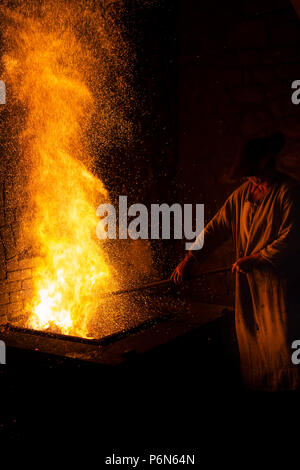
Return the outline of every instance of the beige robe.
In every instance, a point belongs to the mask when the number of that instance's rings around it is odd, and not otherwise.
[[[300,287],[296,286],[299,257],[299,235],[296,191],[291,182],[280,176],[263,199],[256,205],[249,201],[251,183],[247,182],[232,193],[223,206],[205,228],[204,233],[200,234],[195,243],[199,243],[204,236],[204,249],[192,253],[201,260],[202,254],[206,255],[231,234],[237,259],[260,251],[266,262],[248,274],[236,274],[235,323],[240,355],[241,372],[246,386],[253,389],[272,391],[292,390],[298,387],[299,373],[298,366],[294,366],[291,361],[291,344],[293,340],[300,339],[300,308],[298,298]]]

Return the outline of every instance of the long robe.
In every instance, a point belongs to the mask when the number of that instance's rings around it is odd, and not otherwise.
[[[201,261],[202,254],[206,254],[231,235],[233,240],[236,259],[259,252],[263,255],[264,262],[247,274],[236,273],[235,312],[235,323],[240,355],[240,364],[242,376],[247,387],[253,389],[270,391],[293,390],[299,387],[299,366],[294,366],[291,360],[292,351],[291,346],[293,340],[300,339],[300,307],[298,298],[300,289],[297,285],[297,275],[300,239],[297,193],[292,183],[286,178],[279,176],[265,196],[256,204],[250,201],[251,182],[247,182],[234,191],[197,239],[195,244],[201,243],[204,237],[203,250],[191,251]]]

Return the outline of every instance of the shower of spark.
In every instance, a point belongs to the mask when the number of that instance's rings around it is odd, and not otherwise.
[[[96,226],[99,221],[96,215],[96,206],[109,199],[108,193],[102,182],[92,172],[93,162],[90,156],[86,135],[97,106],[91,84],[94,77],[95,51],[86,47],[86,41],[82,40],[74,24],[81,21],[88,25],[90,21],[97,24],[99,36],[106,53],[116,45],[112,36],[104,37],[103,21],[98,23],[91,13],[75,2],[21,2],[21,7],[12,11],[7,8],[5,13],[6,17],[5,39],[7,45],[3,60],[7,83],[25,115],[23,127],[19,134],[19,144],[28,176],[26,189],[29,197],[31,216],[30,224],[22,229],[41,255],[33,277],[34,283],[33,297],[26,307],[29,313],[28,326],[35,329],[46,329],[72,335],[85,336],[89,335],[89,322],[96,314],[101,292],[119,288],[115,271],[110,265],[105,251],[96,237]],[[116,117],[106,89],[98,82],[98,100],[101,96],[103,114],[101,118],[102,141],[109,140],[110,129]],[[123,119],[120,112],[118,118]]]

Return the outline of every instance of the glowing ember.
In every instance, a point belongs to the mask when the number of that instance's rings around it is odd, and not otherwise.
[[[88,85],[89,66],[93,61],[92,53],[83,48],[72,27],[70,18],[77,12],[70,13],[68,9],[53,11],[50,3],[37,14],[23,14],[7,11],[8,23],[6,35],[11,46],[4,58],[7,79],[16,98],[26,110],[26,120],[20,140],[29,173],[27,190],[30,196],[31,222],[23,230],[41,254],[40,261],[34,273],[34,291],[32,300],[27,306],[30,316],[27,326],[37,329],[48,329],[67,334],[86,336],[89,331],[89,321],[97,313],[100,292],[119,288],[105,254],[96,237],[96,226],[99,220],[96,216],[96,205],[108,200],[108,194],[101,181],[90,172],[91,164],[86,145],[85,132],[88,128],[95,104]]]

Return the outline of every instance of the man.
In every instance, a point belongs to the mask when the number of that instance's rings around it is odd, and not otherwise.
[[[195,244],[200,243],[204,239],[203,249],[190,251],[177,267],[171,277],[175,283],[179,283],[189,276],[190,268],[195,262],[204,260],[219,243],[231,236],[233,240],[236,260],[232,267],[236,280],[235,305],[235,323],[240,355],[241,372],[246,386],[252,389],[269,391],[294,390],[299,386],[298,368],[291,363],[291,345],[294,339],[300,339],[300,330],[299,326],[300,310],[298,296],[300,289],[296,284],[299,255],[299,216],[297,212],[297,186],[292,180],[276,171],[275,157],[283,148],[285,140],[280,131],[270,136],[249,141],[241,151],[231,173],[234,178],[246,177],[247,181],[232,193],[223,206],[196,239]]]

